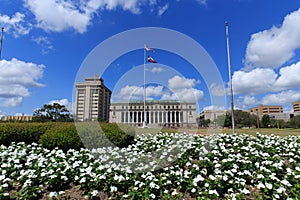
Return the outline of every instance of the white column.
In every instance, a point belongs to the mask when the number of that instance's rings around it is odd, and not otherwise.
[[[177,122],[177,111],[175,111],[175,117],[174,120],[176,124]]]

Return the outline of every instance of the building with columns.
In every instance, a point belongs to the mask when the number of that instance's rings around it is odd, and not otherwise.
[[[109,109],[111,93],[112,93],[104,84],[103,79],[97,75],[94,77],[89,77],[85,78],[85,82],[80,83],[76,83],[76,101],[75,120],[81,121],[90,120],[100,120],[109,121]]]
[[[152,127],[196,127],[196,103],[190,102],[183,102],[175,100],[146,100],[146,116],[147,126]],[[142,126],[144,119],[144,101],[140,100],[130,100],[132,101],[113,103],[110,106],[110,115],[109,122],[121,123],[125,123],[130,124],[134,126]]]

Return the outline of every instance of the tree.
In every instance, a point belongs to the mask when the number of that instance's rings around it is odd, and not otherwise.
[[[261,118],[261,123],[262,127],[266,128],[269,127],[270,123],[271,123],[270,118],[270,116],[268,115],[263,115],[262,120]]]
[[[58,103],[54,103],[52,104],[44,104],[41,108],[34,111],[33,116],[33,121],[45,122],[47,121],[64,122],[73,121],[73,118],[71,114],[67,108],[66,109],[65,105],[61,105]]]
[[[289,127],[294,128],[300,128],[300,115],[296,115],[298,116],[294,116],[291,120],[290,118]]]

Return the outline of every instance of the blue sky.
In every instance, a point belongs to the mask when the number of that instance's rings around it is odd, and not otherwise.
[[[300,2],[293,0],[277,1],[271,0],[178,0],[174,1],[152,0],[72,0],[0,0],[0,26],[5,28],[0,66],[0,115],[14,115],[22,113],[32,115],[34,109],[39,108],[44,104],[57,101],[71,108],[74,82],[82,80],[82,68],[88,67],[86,74],[93,76],[100,71],[105,83],[113,92],[112,102],[124,99],[142,99],[144,49],[142,43],[140,49],[131,50],[129,46],[137,40],[135,36],[119,44],[120,47],[129,49],[126,53],[122,54],[106,66],[100,65],[104,58],[99,55],[93,66],[85,66],[85,62],[91,53],[97,51],[97,47],[117,34],[132,30],[150,27],[167,29],[184,35],[203,47],[203,52],[189,52],[199,61],[206,52],[216,66],[201,66],[202,72],[209,71],[215,67],[220,75],[223,85],[215,84],[207,80],[218,76],[213,74],[199,73],[197,66],[193,66],[186,57],[181,57],[174,52],[170,52],[167,47],[160,47],[157,41],[168,38],[153,31],[156,41],[145,37],[144,42],[156,51],[146,53],[157,60],[157,64],[147,63],[147,99],[177,99],[197,102],[198,110],[222,107],[211,100],[224,94],[223,87],[228,88],[228,78],[225,21],[229,21],[229,31],[235,108],[246,109],[260,104],[271,105],[283,105],[285,111],[291,111],[291,103],[300,99]],[[113,53],[118,51],[118,45],[106,50]],[[184,45],[184,41],[174,41],[174,44]],[[229,108],[229,97],[223,107]]]

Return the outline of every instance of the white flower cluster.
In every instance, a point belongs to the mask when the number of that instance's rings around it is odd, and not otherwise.
[[[81,190],[91,198],[96,197],[100,192],[104,192],[113,197],[127,199],[137,198],[142,199],[176,199],[183,198],[188,191],[189,196],[210,199],[242,199],[250,195],[270,199],[279,199],[296,198],[300,196],[300,137],[294,136],[280,137],[272,135],[267,136],[258,134],[254,136],[244,135],[227,135],[223,134],[205,137],[196,135],[174,133],[174,134],[161,133],[154,135],[143,135],[137,138],[134,144],[124,148],[107,147],[93,150],[83,149],[79,151],[71,150],[64,152],[59,149],[48,150],[36,144],[13,143],[9,146],[0,146],[0,199],[10,195],[12,191],[17,191],[14,198],[27,199],[42,197],[46,192],[50,199],[65,195],[64,190],[71,184],[80,186]]]

